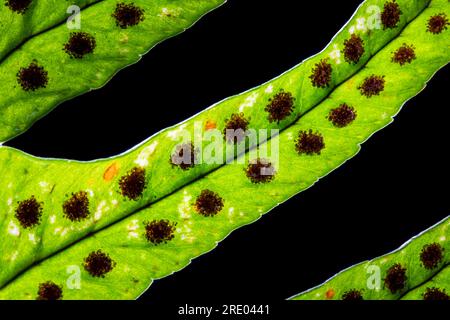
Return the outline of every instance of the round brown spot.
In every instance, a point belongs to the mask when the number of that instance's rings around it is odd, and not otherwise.
[[[166,243],[174,238],[174,235],[176,228],[177,223],[173,223],[168,220],[163,219],[161,220],[154,220],[150,222],[144,222],[145,228],[145,237],[147,240],[155,245],[158,245],[162,243]]]
[[[328,116],[328,120],[332,122],[335,127],[342,128],[347,126],[351,123],[356,119],[357,114],[354,108],[350,106],[349,106],[345,103],[343,103],[337,108],[331,110]]]
[[[112,15],[116,21],[117,26],[123,29],[133,26],[137,25],[145,19],[144,12],[146,11],[131,3],[127,4],[122,2],[117,4],[114,12]]]
[[[95,38],[91,35],[85,32],[72,32],[68,41],[64,46],[63,49],[71,58],[81,59],[84,56],[93,52],[96,46],[96,42]]]
[[[450,300],[450,298],[448,294],[446,293],[445,289],[441,289],[434,287],[430,288],[427,288],[425,292],[423,294],[423,300],[436,301],[446,301]]]
[[[420,261],[421,259],[422,264],[425,268],[430,270],[435,268],[442,262],[443,258],[444,249],[440,244],[436,243],[431,243],[433,244],[428,244],[423,246],[420,256]]]
[[[360,290],[352,289],[350,290],[345,292],[342,296],[342,300],[363,300],[363,298],[362,294]]]
[[[35,59],[28,67],[23,67],[18,71],[17,76],[17,81],[25,91],[34,91],[41,88],[45,88],[48,83],[48,73],[41,65],[40,67]]]
[[[64,202],[63,207],[64,217],[72,221],[79,221],[87,218],[90,214],[89,207],[89,201],[87,193],[84,191],[80,191],[76,193],[72,193],[72,195],[69,199]]]
[[[146,172],[144,168],[138,167],[134,167],[123,176],[119,180],[120,193],[131,200],[137,200],[142,196],[144,191],[146,187]]]
[[[223,208],[224,204],[224,200],[216,193],[210,190],[202,190],[200,195],[197,198],[195,204],[195,210],[200,214],[206,217],[214,216],[220,212]]]
[[[274,97],[269,100],[269,104],[265,107],[265,111],[269,113],[268,118],[269,122],[276,122],[278,123],[283,120],[290,116],[293,111],[295,99],[290,92],[285,92],[284,90],[280,90]]]
[[[344,47],[343,52],[345,59],[348,63],[352,63],[354,64],[358,63],[360,59],[363,55],[365,51],[364,44],[363,40],[358,36],[354,34],[352,34],[350,38],[344,41]]]
[[[225,120],[225,126],[223,131],[225,139],[228,143],[240,143],[245,138],[249,123],[249,119],[245,118],[243,112],[238,114],[232,114],[230,118]]]
[[[427,27],[427,31],[434,34],[439,34],[443,31],[448,29],[448,25],[450,24],[445,13],[439,13],[439,14],[432,16],[428,21]]]
[[[257,184],[262,183],[266,183],[271,182],[274,178],[276,173],[275,169],[272,164],[272,163],[265,159],[258,159],[251,161],[248,165],[244,170],[246,172],[246,176],[249,178],[251,182]]]
[[[392,292],[390,293],[395,293],[404,289],[406,285],[407,278],[406,273],[406,268],[403,268],[401,264],[397,263],[396,263],[387,270],[386,278],[384,280],[385,286]]]
[[[24,14],[29,7],[30,3],[31,5],[32,0],[6,0],[4,4],[8,7],[13,11],[20,14]]]
[[[101,251],[102,250],[98,250],[90,253],[84,260],[83,267],[91,276],[104,278],[106,274],[113,270],[116,265],[115,261],[112,260],[108,254]]]
[[[62,299],[63,296],[62,291],[62,287],[50,281],[47,281],[47,282],[39,284],[37,300],[58,300]]]
[[[415,49],[413,45],[408,45],[404,43],[402,46],[393,53],[392,62],[398,63],[402,66],[407,63],[411,63],[416,57],[415,53]]]
[[[17,207],[15,211],[15,216],[23,228],[27,229],[35,226],[39,224],[41,219],[42,211],[42,202],[38,202],[34,196],[29,197],[31,198],[19,202]]]
[[[328,63],[326,59],[323,59],[312,68],[312,72],[309,78],[310,78],[313,86],[316,87],[323,88],[328,87],[331,81],[332,75],[332,67],[330,63]]]
[[[381,19],[384,29],[389,28],[391,29],[397,27],[398,22],[399,23],[402,12],[399,5],[397,4],[395,0],[385,3],[384,8],[381,14]]]
[[[193,143],[189,142],[191,143],[187,143],[181,144],[176,146],[174,153],[170,156],[170,162],[173,166],[177,166],[181,169],[185,171],[195,166],[197,159],[198,150],[194,147]]]
[[[103,179],[106,181],[110,181],[116,177],[118,173],[119,169],[119,165],[115,162],[114,162],[106,169],[103,175]]]
[[[384,90],[385,85],[385,81],[384,76],[370,75],[372,76],[367,77],[364,81],[358,88],[360,90],[361,94],[369,98],[373,96],[378,95]]]
[[[320,155],[322,150],[325,148],[324,137],[318,132],[314,132],[310,129],[309,131],[299,131],[297,140],[296,141],[295,148],[298,154],[314,155],[312,154]]]

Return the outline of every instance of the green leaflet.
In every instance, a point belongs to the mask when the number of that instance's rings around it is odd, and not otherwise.
[[[450,257],[450,216],[433,227],[410,240],[397,250],[381,257],[358,264],[343,271],[319,286],[291,298],[293,300],[327,300],[354,299],[358,297],[367,300],[408,299],[423,299],[423,294],[430,288],[436,288],[449,293],[450,283],[449,269]]]
[[[245,118],[250,119],[249,128],[284,129],[322,100],[340,83],[362,68],[371,56],[399,34],[402,28],[428,5],[430,1],[397,1],[402,11],[397,27],[384,29],[358,29],[362,18],[373,22],[373,5],[378,4],[382,9],[385,1],[371,0],[363,3],[349,22],[333,40],[324,51],[299,65],[271,82],[219,103],[183,123],[161,132],[134,149],[118,157],[91,162],[41,159],[29,156],[10,148],[0,148],[0,188],[1,192],[0,213],[0,233],[8,235],[12,240],[0,243],[0,286],[26,268],[89,234],[101,229],[159,199],[171,193],[197,178],[219,167],[217,163],[208,163],[209,158],[205,157],[204,162],[188,170],[173,167],[169,162],[170,156],[176,146],[180,144],[180,133],[182,129],[192,132],[195,128],[195,123],[200,123],[200,129],[217,126],[221,133],[232,114],[244,113]],[[135,168],[144,168],[147,185],[141,197],[132,200],[120,194],[119,181]],[[79,191],[86,192],[89,202],[89,214],[86,219],[74,223],[63,217],[63,202]],[[19,203],[33,197],[42,205],[41,224],[24,229],[14,215]],[[279,93],[281,89],[295,97],[292,112],[279,122],[270,122],[269,115],[264,109]],[[348,63],[339,51],[344,49],[344,42],[350,38],[350,31],[356,32],[364,42],[365,50],[358,63]],[[323,59],[334,65],[329,87],[321,88],[314,87],[309,78],[312,69]],[[436,35],[433,40],[443,39],[445,34]],[[223,158],[232,159],[234,154],[225,154]],[[202,141],[203,145],[208,145],[208,141]]]
[[[122,28],[117,25],[114,16],[119,0],[105,0],[91,5],[81,11],[81,30],[68,30],[64,19],[70,16],[65,12],[70,4],[59,0],[56,6],[53,1],[40,1],[48,4],[34,4],[34,0],[23,16],[13,12],[6,6],[1,7],[0,15],[3,29],[12,29],[12,33],[0,42],[0,103],[0,142],[6,141],[28,129],[33,123],[49,112],[60,103],[90,90],[101,87],[119,70],[137,61],[155,45],[165,39],[181,32],[190,26],[203,15],[222,4],[226,0],[134,0],[134,5],[143,10],[143,21],[137,20],[137,24]],[[84,32],[95,39],[95,47],[92,53],[88,53],[78,59],[63,50],[73,32]],[[41,69],[38,81],[34,75],[34,84],[30,86],[30,80],[24,90],[18,80],[18,71],[32,66],[33,61]],[[5,56],[6,52],[34,33],[39,33],[16,49]],[[49,20],[42,17],[51,12]],[[81,5],[88,1],[79,1]],[[12,19],[12,24],[5,24]]]
[[[16,6],[12,5],[8,7],[5,0],[0,7],[0,61],[2,61],[9,53],[22,44],[31,37],[66,21],[70,15],[67,11],[70,5],[76,5],[81,9],[102,0],[84,0],[62,1],[41,1],[35,0],[29,2],[29,6]],[[23,5],[27,1],[21,1]],[[10,8],[15,8],[15,11]],[[17,1],[12,0],[13,3]]]
[[[426,31],[429,18],[442,12],[449,13],[449,3],[443,0],[435,0],[404,30],[400,36],[380,51],[362,70],[340,86],[322,103],[304,115],[280,134],[261,146],[271,150],[272,146],[279,145],[279,160],[275,159],[274,155],[268,156],[276,171],[274,178],[266,183],[254,184],[247,177],[244,170],[248,168],[246,164],[235,164],[224,166],[186,186],[150,206],[99,231],[58,252],[28,269],[6,284],[0,291],[0,299],[36,299],[39,284],[50,281],[62,287],[64,299],[127,299],[136,297],[146,290],[153,280],[166,276],[186,266],[191,259],[212,249],[233,230],[254,221],[278,204],[307,188],[357,153],[362,143],[375,132],[392,122],[392,118],[406,101],[420,92],[435,72],[449,62],[448,43],[448,30],[436,35]],[[7,236],[2,266],[10,266],[5,262],[13,262],[22,257],[22,251],[30,247],[30,232],[21,230],[19,237],[15,236],[17,229],[11,228]],[[325,142],[325,147],[320,154],[298,154],[295,146],[298,133],[310,129],[320,132]],[[223,201],[223,207],[217,215],[206,217],[198,213],[198,199],[204,190],[214,190]],[[355,108],[358,117],[350,124],[340,129],[335,126],[328,120],[329,112],[344,103]],[[114,268],[100,277],[91,276],[88,258],[99,249],[113,260]],[[65,224],[59,214],[56,219],[63,227],[48,220],[43,245],[39,246],[43,250],[55,243],[64,228],[69,228],[64,236],[71,237],[70,224]],[[385,86],[382,92],[369,98],[362,96],[358,88],[372,74],[384,76]],[[405,43],[414,45],[416,58],[402,66],[392,61],[393,53]],[[147,240],[158,238],[152,230],[156,222],[164,232],[158,236],[162,243],[156,245]],[[22,268],[12,267],[5,273],[3,279],[8,279],[20,269],[26,269],[26,261]],[[152,176],[158,177],[164,186],[162,171],[152,166]],[[246,154],[238,158],[255,159],[256,154]],[[80,271],[81,282],[77,282],[77,267]],[[165,166],[165,160],[151,164]],[[99,227],[95,224],[90,226],[91,230]],[[248,108],[252,110],[261,104]],[[70,176],[70,169],[64,172]],[[167,159],[168,153],[161,159]]]

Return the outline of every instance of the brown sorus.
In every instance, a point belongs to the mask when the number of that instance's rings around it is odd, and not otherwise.
[[[430,270],[436,268],[443,259],[444,248],[439,244],[437,243],[430,243],[432,244],[428,244],[424,245],[420,254],[420,259],[422,263],[422,264],[425,268]]]
[[[47,281],[47,282],[39,284],[37,300],[58,300],[62,299],[62,287],[59,286],[53,282],[49,281]]]
[[[404,268],[401,264],[397,263],[393,265],[387,270],[386,278],[384,280],[385,285],[393,294],[405,288],[407,279],[406,272],[406,268]]]
[[[245,117],[243,113],[233,113],[230,118],[225,120],[225,125],[223,133],[226,141],[230,143],[240,143],[244,139],[246,135],[246,131],[248,130],[249,120]]]
[[[447,30],[449,24],[450,24],[445,13],[440,13],[438,14],[430,17],[427,24],[427,31],[434,34],[440,34],[442,31]]]
[[[11,9],[13,11],[20,14],[24,14],[28,8],[32,1],[33,0],[6,0],[5,3],[5,5]]]
[[[384,4],[384,8],[381,14],[381,19],[384,29],[389,28],[391,29],[397,27],[398,22],[399,23],[402,12],[399,5],[397,4],[395,0],[388,2]]]
[[[312,69],[312,72],[309,78],[310,78],[313,86],[315,87],[324,88],[329,86],[331,81],[332,71],[332,67],[330,63],[328,63],[326,59],[322,59],[321,61],[316,64],[315,65]]]
[[[398,63],[402,66],[406,64],[406,63],[410,63],[415,59],[416,59],[415,49],[413,45],[409,45],[404,43],[402,46],[393,53],[392,62]]]
[[[63,50],[72,58],[80,59],[84,56],[90,53],[93,53],[96,46],[96,42],[95,38],[91,35],[85,32],[71,32],[68,42],[64,45]]]
[[[446,293],[445,289],[441,289],[434,287],[430,288],[427,288],[425,292],[423,294],[423,298],[424,300],[435,301],[446,301],[450,300],[450,298],[448,294]]]
[[[369,98],[373,96],[378,95],[384,90],[385,85],[385,81],[384,76],[372,75],[368,77],[364,80],[364,82],[357,88],[360,90],[361,94]]]
[[[176,146],[175,151],[170,158],[170,162],[173,166],[177,166],[183,170],[188,170],[196,165],[197,157],[198,150],[196,150],[192,142],[188,143],[184,143]]]

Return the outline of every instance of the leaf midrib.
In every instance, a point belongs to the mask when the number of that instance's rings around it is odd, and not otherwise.
[[[78,239],[71,243],[40,259],[35,261],[31,264],[19,272],[14,276],[3,284],[0,289],[4,288],[30,269],[42,262],[55,256],[67,249],[77,244],[102,231],[119,223],[140,211],[144,210],[157,203],[171,196],[180,190],[190,185],[225,166],[227,164],[223,164],[197,177],[185,184],[175,189],[171,192],[155,201],[147,204],[138,209],[134,210],[120,218]],[[426,10],[430,7],[432,0],[430,0],[424,8],[417,13],[413,19],[412,19],[400,29],[397,35],[387,42],[366,61],[359,69],[352,73],[347,77],[323,98],[309,109],[296,117],[294,121],[285,127],[279,130],[279,133],[273,137],[279,136],[283,132],[288,129],[296,123],[303,117],[311,112],[334,92],[360,71],[381,51],[387,46],[398,38],[407,27],[413,22]],[[271,137],[241,153],[237,154],[233,159],[235,159],[257,148],[261,145],[270,141]],[[277,79],[288,72],[298,67],[306,61],[316,56],[322,52],[321,50],[320,52],[307,58],[281,75],[265,83],[269,83]],[[336,35],[352,20],[353,16],[352,16],[328,43],[329,44],[333,41]],[[83,10],[100,3],[108,0],[98,0],[100,1],[83,8]],[[48,31],[63,24],[64,22],[58,25],[48,29]],[[302,80],[301,89],[303,86],[304,77]],[[256,87],[257,89],[265,84]],[[0,64],[4,61],[0,60]],[[40,34],[45,31],[38,33]]]

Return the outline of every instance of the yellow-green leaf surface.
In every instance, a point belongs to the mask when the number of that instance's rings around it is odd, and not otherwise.
[[[203,131],[216,128],[223,132],[232,114],[242,114],[249,122],[249,129],[284,129],[310,110],[323,99],[337,86],[363,67],[372,56],[400,33],[403,28],[429,5],[429,1],[397,1],[402,11],[396,27],[384,29],[374,23],[361,26],[361,22],[374,20],[373,6],[377,6],[381,12],[386,1],[368,0],[363,3],[349,22],[334,38],[324,51],[300,64],[276,79],[249,91],[225,100],[184,122],[157,134],[134,149],[118,157],[90,162],[81,162],[62,160],[39,159],[10,148],[0,148],[1,177],[0,232],[10,235],[11,241],[0,244],[0,286],[24,269],[72,243],[102,228],[171,193],[190,182],[221,166],[224,161],[213,162],[210,155],[206,155],[202,162],[186,171],[171,165],[169,160],[175,147],[180,144],[180,135],[183,131],[192,132],[198,127],[201,135]],[[120,195],[119,181],[136,168],[145,169],[146,187],[141,196],[131,199]],[[78,192],[85,192],[89,199],[89,214],[84,220],[74,223],[63,216],[63,203]],[[19,203],[33,197],[42,205],[41,223],[25,229],[15,216]],[[266,108],[281,92],[291,95],[292,111],[279,121],[271,121]],[[327,61],[332,67],[332,75],[327,87],[314,87],[310,78],[312,71],[320,61]],[[346,61],[343,51],[352,34],[358,35],[364,44],[364,51],[357,62]],[[225,145],[223,159],[233,158],[235,153],[227,154]],[[253,147],[255,143],[240,142],[243,147]],[[445,34],[435,35],[432,40],[444,39]],[[209,141],[200,141],[204,146],[208,145]],[[376,22],[380,18],[375,14]]]
[[[434,288],[443,293],[449,293],[450,276],[449,272],[450,256],[450,217],[446,219],[402,245],[398,250],[372,260],[363,262],[347,269],[320,285],[305,292],[290,298],[294,300],[340,300],[361,299],[365,300],[424,299],[423,294],[430,288]]]
[[[7,6],[0,6],[0,37],[0,142],[6,141],[28,129],[32,124],[50,111],[61,102],[102,86],[119,70],[138,61],[145,53],[158,43],[185,30],[203,15],[222,4],[226,0],[136,0],[132,2],[116,0],[90,1],[80,1],[72,3],[65,1],[33,0],[27,10],[22,15],[14,12]],[[96,42],[93,51],[76,57],[63,50],[74,32],[82,32],[90,36]],[[139,8],[140,18],[125,25],[119,24],[113,16],[121,2]],[[43,69],[45,80],[34,81],[34,85],[23,86],[18,79],[19,71],[30,67],[33,63]],[[66,12],[70,4],[77,4],[82,7],[79,30],[69,29],[65,20],[69,16]]]
[[[117,178],[111,181],[112,196],[109,191],[99,192],[94,188],[102,184],[105,171],[115,160],[106,160],[92,164],[83,164],[91,170],[85,174],[92,179],[92,186],[74,184],[74,190],[58,190],[63,168],[65,179],[71,181],[71,169],[81,164],[64,164],[54,177],[45,177],[40,184],[31,173],[30,178],[34,185],[36,200],[47,194],[53,195],[43,202],[42,224],[33,229],[22,229],[14,217],[16,193],[10,190],[4,200],[9,203],[3,221],[2,270],[6,270],[2,275],[3,286],[0,290],[0,298],[7,299],[36,299],[39,286],[50,281],[61,288],[64,299],[127,299],[136,297],[146,290],[153,280],[166,276],[186,266],[191,259],[212,249],[233,230],[254,221],[280,203],[309,187],[357,153],[361,144],[374,133],[390,123],[406,101],[420,92],[438,69],[447,64],[450,59],[448,29],[438,33],[428,32],[429,19],[442,13],[449,14],[449,2],[442,0],[433,0],[401,33],[370,60],[359,72],[336,88],[327,98],[257,150],[273,150],[279,145],[279,153],[266,156],[276,173],[272,176],[260,176],[257,171],[248,172],[253,166],[247,162],[258,157],[255,150],[239,157],[245,164],[235,163],[223,166],[185,186],[140,211],[132,212],[132,208],[144,204],[143,198],[165,186],[166,180],[181,176],[179,186],[200,174],[203,164],[186,172],[167,165],[170,153],[163,145],[176,142],[159,139],[157,144],[146,150],[145,156],[135,158],[147,165],[149,186],[144,197],[136,203],[117,198]],[[60,207],[68,192],[80,190],[91,191],[92,215],[87,221],[74,223],[63,218]],[[109,258],[111,268],[100,277],[92,275],[86,261],[99,250]],[[344,103],[354,108],[357,117],[345,126],[337,126],[330,120],[330,113]],[[361,87],[373,74],[384,80],[384,89],[369,97],[362,94]],[[318,151],[316,143],[308,155],[297,138],[310,131],[324,140]],[[405,44],[414,46],[415,58],[407,63],[401,64],[392,59],[394,53]],[[216,214],[205,214],[198,205],[206,189],[214,192]],[[214,120],[219,124],[228,116],[211,108],[204,120]],[[267,101],[266,97],[263,103],[253,103],[245,108],[263,114]],[[126,162],[120,165],[122,175],[137,163]],[[8,149],[3,153],[21,160],[24,155]],[[282,86],[276,87],[290,92],[295,83],[294,79]],[[8,180],[12,189],[19,180],[12,172]],[[43,168],[45,161],[28,158],[29,164],[34,162]],[[113,223],[128,208],[131,215]],[[296,101],[302,101],[301,91],[294,90]],[[308,87],[308,78],[302,77],[301,88]],[[174,137],[179,128],[162,133]],[[333,68],[346,63],[346,61],[333,62]],[[150,226],[161,226],[159,235]],[[255,183],[248,179],[250,175],[261,183]],[[26,179],[17,190],[28,185]],[[76,286],[75,275],[79,275],[80,282]],[[268,91],[270,83],[261,88]],[[42,260],[31,266],[33,260]],[[154,158],[160,152],[159,161]]]

